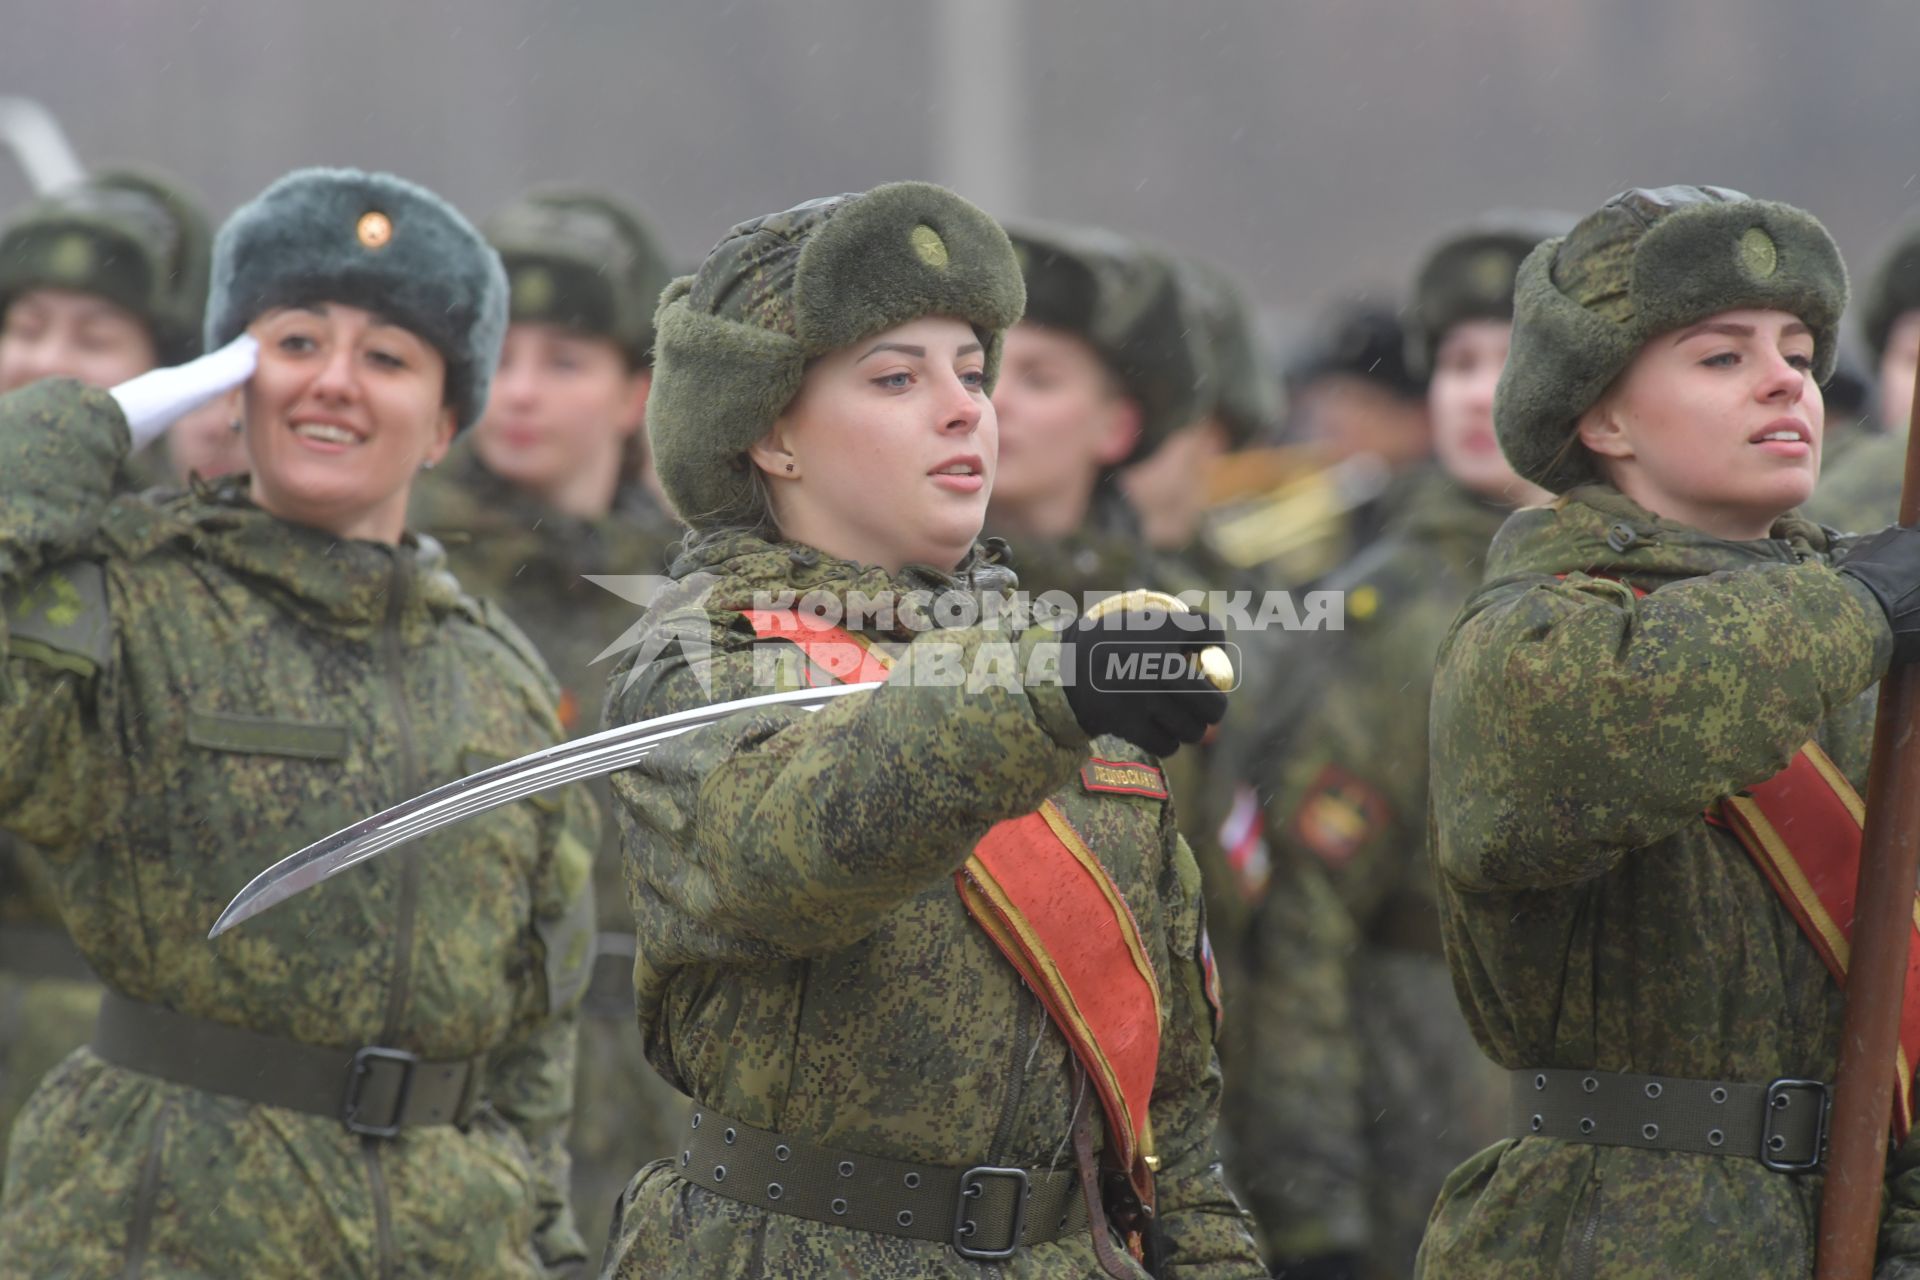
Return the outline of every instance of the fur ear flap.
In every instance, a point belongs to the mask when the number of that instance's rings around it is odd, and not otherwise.
[[[712,514],[735,509],[747,498],[749,480],[731,462],[761,436],[797,393],[806,367],[802,349],[795,339],[766,329],[693,310],[687,301],[690,277],[669,285],[656,316],[655,372],[648,400],[648,438],[662,486],[680,518],[696,529]]]
[[[1495,427],[1502,450],[1519,475],[1556,493],[1599,478],[1583,448],[1569,448],[1579,414],[1601,394],[1638,347],[1630,333],[1566,297],[1551,280],[1551,267],[1561,239],[1544,240],[1523,260],[1516,278],[1513,340],[1495,398]]]

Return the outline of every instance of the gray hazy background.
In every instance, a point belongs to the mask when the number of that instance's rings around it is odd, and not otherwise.
[[[208,0],[0,0],[0,93],[34,97],[54,111],[85,162],[137,161],[186,179],[221,216],[288,168],[320,162],[389,169],[429,185],[479,216],[537,182],[598,184],[636,202],[689,265],[733,222],[812,197],[911,176],[951,182],[996,212],[1101,222],[1226,262],[1260,303],[1298,313],[1358,287],[1397,292],[1425,244],[1449,224],[1497,203],[1588,211],[1622,186],[1711,181],[1808,207],[1830,225],[1858,276],[1920,202],[1920,6],[1902,0],[1447,0],[1421,5],[1373,0],[714,0],[669,4],[646,0]],[[0,210],[25,196],[22,176],[0,161]]]

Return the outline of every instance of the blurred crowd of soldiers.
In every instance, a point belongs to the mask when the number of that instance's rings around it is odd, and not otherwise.
[[[1572,224],[1547,213],[1498,211],[1436,233],[1404,295],[1333,306],[1283,350],[1269,340],[1229,267],[1101,229],[1031,223],[1009,227],[1027,280],[1027,318],[1009,334],[996,392],[1002,451],[987,524],[1028,592],[1201,591],[1339,591],[1342,627],[1236,633],[1245,688],[1213,740],[1168,762],[1180,823],[1206,874],[1210,932],[1225,988],[1223,1158],[1282,1276],[1406,1276],[1441,1180],[1459,1161],[1504,1135],[1504,1081],[1475,1045],[1457,1008],[1444,958],[1427,855],[1427,708],[1435,650],[1507,512],[1543,496],[1509,470],[1494,437],[1492,402],[1506,352],[1515,269],[1533,245]],[[675,267],[639,214],[606,193],[540,190],[482,223],[509,273],[512,321],[484,420],[415,491],[411,526],[443,543],[462,587],[501,606],[537,645],[563,687],[560,721],[573,734],[595,731],[609,663],[595,663],[635,620],[639,606],[594,577],[665,573],[681,534],[649,472],[644,429],[655,302]],[[107,387],[199,352],[208,258],[208,217],[185,190],[141,173],[112,170],[9,211],[0,230],[0,393],[58,374]],[[666,1151],[687,1104],[645,1064],[629,987],[633,943],[614,824],[607,821],[597,867],[600,953],[584,1008],[572,1147],[575,1202],[585,1231],[601,1231],[632,1170]],[[1879,527],[1894,516],[1902,431],[1920,340],[1920,233],[1903,240],[1860,293],[1860,345],[1828,389],[1827,481],[1813,514],[1836,527]],[[67,939],[30,847],[0,844],[0,1134],[40,1077],[89,1037],[101,989]],[[201,485],[246,467],[231,398],[186,418],[125,477],[126,488]]]

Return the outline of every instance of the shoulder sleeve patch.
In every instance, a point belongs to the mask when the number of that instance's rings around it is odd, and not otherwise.
[[[1330,763],[1321,768],[1294,814],[1291,825],[1293,835],[1332,867],[1342,866],[1389,821],[1390,807],[1378,790],[1360,778]]]
[[[55,567],[0,598],[13,655],[89,676],[107,664],[112,652],[112,619],[107,597],[104,570],[97,561],[77,560]]]
[[[1088,792],[1133,795],[1162,800],[1170,797],[1164,774],[1158,767],[1142,762],[1107,760],[1090,756],[1080,770],[1083,788]]]

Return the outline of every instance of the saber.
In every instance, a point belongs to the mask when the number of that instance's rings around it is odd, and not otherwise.
[[[543,749],[440,786],[351,825],[285,857],[255,876],[231,901],[210,930],[209,939],[345,870],[440,828],[559,785],[608,774],[637,763],[667,739],[742,712],[781,706],[814,711],[833,699],[878,688],[882,682],[865,682],[758,695],[678,712],[605,731]]]

